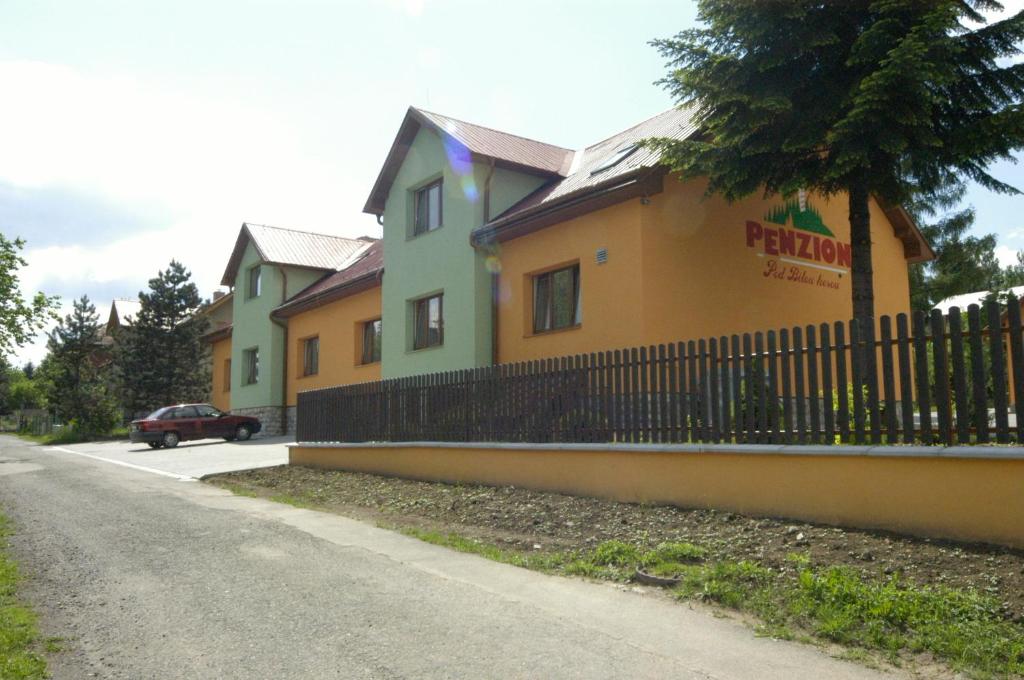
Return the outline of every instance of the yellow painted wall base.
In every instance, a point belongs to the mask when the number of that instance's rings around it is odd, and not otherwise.
[[[959,458],[933,455],[901,456],[773,453],[660,451],[574,447],[455,446],[435,445],[290,446],[290,464],[356,471],[425,480],[521,486],[525,488],[633,502],[665,503],[682,507],[714,508],[752,515],[792,518],[843,526],[882,529],[922,536],[997,543],[1024,549],[1024,458],[998,457]]]

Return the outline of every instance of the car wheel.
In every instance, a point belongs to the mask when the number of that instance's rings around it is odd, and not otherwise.
[[[245,441],[251,438],[251,432],[248,426],[245,425],[241,425],[237,428],[235,438],[239,441]]]
[[[165,433],[164,432],[162,443],[163,446],[167,448],[173,448],[177,446],[180,440],[178,433],[170,431]]]
[[[157,449],[161,447],[161,443],[159,442],[148,442],[149,447],[153,449]]]

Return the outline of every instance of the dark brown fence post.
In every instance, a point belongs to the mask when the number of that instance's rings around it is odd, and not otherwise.
[[[829,323],[821,323],[820,328],[821,358],[822,392],[822,401],[824,420],[823,424],[824,430],[823,443],[830,445],[835,444],[835,412],[833,400],[833,375],[832,356],[833,350]]]
[[[850,346],[851,382],[853,390],[853,397],[852,401],[854,428],[854,442],[860,446],[866,443],[865,432],[865,409],[863,388],[864,384],[864,350],[861,331],[861,321],[852,318],[849,323],[850,331]]]
[[[892,320],[890,316],[885,315],[879,318],[880,327],[882,362],[883,390],[884,396],[886,423],[886,442],[891,445],[899,441],[897,414],[897,405],[895,389],[895,376],[892,347]]]
[[[721,415],[720,434],[723,441],[732,442],[731,431],[731,418],[730,414],[731,404],[730,385],[731,377],[729,371],[729,354],[728,339],[722,335],[719,339],[720,362],[718,374],[719,378],[721,406]]]
[[[814,325],[808,325],[806,329],[807,355],[807,375],[810,418],[810,443],[815,444],[820,443],[820,432],[821,428],[819,407],[820,399],[818,391],[818,363],[816,329]]]
[[[766,334],[766,355],[768,382],[767,392],[768,404],[769,439],[770,443],[779,443],[780,439],[779,426],[779,415],[778,410],[779,398],[778,369],[776,335],[775,331],[768,330]]]
[[[994,412],[996,432],[996,441],[1000,443],[1009,443],[1008,415],[1007,411],[1008,405],[1006,389],[1006,365],[1003,346],[1002,325],[1000,305],[994,301],[990,301],[986,304],[989,329],[990,371],[992,382]]]
[[[657,348],[657,374],[658,378],[657,397],[658,408],[657,433],[656,441],[663,442],[668,442],[672,440],[669,425],[670,418],[668,401],[670,392],[667,381],[669,373],[667,348],[665,344],[659,344]]]
[[[668,364],[667,368],[668,374],[669,426],[669,442],[680,442],[679,427],[679,389],[677,356],[675,344],[668,344],[667,349]]]
[[[978,305],[973,304],[968,307],[969,340],[971,351],[971,366],[973,394],[974,422],[976,433],[976,442],[981,443],[989,442],[988,423],[988,408],[981,328],[980,309]]]
[[[745,392],[744,405],[745,409],[744,418],[744,426],[745,432],[744,439],[745,443],[754,443],[756,427],[755,412],[755,391],[753,374],[754,372],[753,363],[752,340],[750,333],[744,333],[742,337],[742,349],[744,360],[744,370],[743,383]]]
[[[755,361],[754,366],[757,423],[756,442],[761,443],[767,442],[767,411],[766,388],[764,356],[764,334],[757,331],[754,336]]]
[[[651,443],[651,422],[649,368],[648,356],[649,348],[642,345],[639,349],[639,363],[638,367],[640,379],[639,386],[639,411],[640,415],[637,440],[646,443]]]
[[[935,380],[935,397],[937,412],[938,427],[941,440],[948,445],[952,445],[953,437],[951,422],[951,414],[949,388],[949,376],[944,317],[940,310],[931,310],[931,335],[933,351],[933,361]]]
[[[930,389],[928,373],[927,336],[925,325],[925,313],[918,309],[912,316],[916,393],[917,391],[920,425],[920,437],[922,442],[926,444],[932,444],[931,412]]]
[[[710,411],[709,394],[707,341],[702,337],[698,342],[698,359],[697,390],[699,405],[698,415],[699,419],[699,441],[706,442],[710,441],[709,417]]]
[[[805,395],[806,381],[804,369],[804,341],[801,327],[794,327],[792,331],[794,374],[794,383],[796,418],[796,438],[797,444],[807,444],[807,419]]]
[[[789,336],[789,330],[784,328],[779,331],[780,353],[780,362],[782,386],[781,385],[783,412],[783,443],[790,444],[794,441],[793,406],[791,386],[791,368]]]
[[[910,361],[910,351],[908,335],[908,319],[906,314],[901,313],[896,316],[899,367],[900,373],[901,410],[903,437],[904,443],[912,444],[915,439],[912,380],[912,369]]]
[[[1024,338],[1022,332],[1020,302],[1016,297],[1011,296],[1008,301],[1007,314],[1010,352],[1012,361],[1012,368],[1014,412],[1016,419],[1017,443],[1024,442],[1024,418],[1022,412],[1022,405],[1024,405]]]
[[[871,444],[881,444],[881,409],[879,392],[877,350],[875,342],[875,319],[866,319],[862,327],[864,346],[864,375],[866,376],[867,402],[871,407],[869,411],[870,438]]]
[[[713,442],[721,442],[720,434],[721,412],[719,400],[718,361],[718,339],[713,337],[708,340],[708,364],[709,368],[705,378],[709,383],[710,415],[710,426],[709,439]]]
[[[950,357],[952,365],[953,383],[953,397],[955,401],[955,421],[956,438],[958,443],[970,443],[970,426],[969,406],[966,375],[966,359],[964,351],[962,322],[960,308],[953,306],[948,311],[948,330],[950,337]]]
[[[742,381],[743,366],[741,353],[740,338],[735,334],[730,337],[731,355],[731,387],[733,403],[733,441],[740,443],[744,441],[744,427]]]

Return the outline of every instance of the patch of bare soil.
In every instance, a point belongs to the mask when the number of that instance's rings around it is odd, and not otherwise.
[[[1008,617],[1024,623],[1024,551],[988,545],[964,544],[780,519],[750,517],[728,512],[626,503],[527,490],[519,488],[445,484],[291,466],[283,466],[216,476],[207,480],[222,486],[237,486],[262,496],[285,496],[346,515],[392,525],[452,532],[510,549],[554,551],[588,549],[610,539],[650,546],[669,541],[687,541],[708,549],[710,560],[752,560],[782,572],[793,565],[785,558],[792,553],[808,554],[812,564],[850,567],[867,576],[898,574],[917,584],[972,588],[1000,599]]]

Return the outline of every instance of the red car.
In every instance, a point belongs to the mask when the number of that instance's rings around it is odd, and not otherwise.
[[[220,437],[228,441],[238,440],[245,441],[261,430],[261,422],[254,417],[226,414],[207,404],[183,404],[158,409],[144,418],[131,422],[129,439],[136,444],[144,442],[154,449],[162,447],[173,448],[181,441]]]

